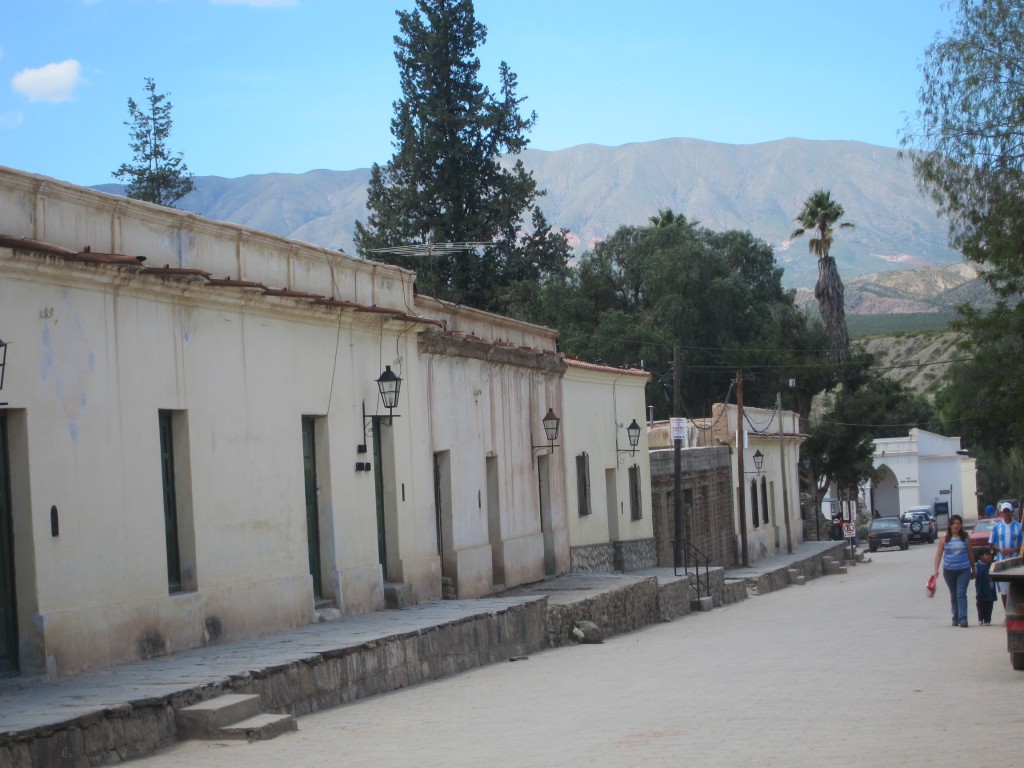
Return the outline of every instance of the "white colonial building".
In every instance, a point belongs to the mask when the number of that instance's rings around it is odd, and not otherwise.
[[[647,430],[644,424],[644,388],[651,374],[638,369],[622,369],[567,359],[567,367],[563,381],[566,420],[581,427],[565,433],[563,448],[567,464],[567,503],[573,571],[602,572],[617,570],[633,570],[655,566],[655,555]]]
[[[896,516],[912,506],[930,506],[937,515],[959,514],[968,519],[976,517],[978,509],[975,459],[962,450],[959,437],[947,437],[915,428],[905,437],[875,439],[873,465],[877,473],[876,482],[866,484],[862,490],[862,497],[868,510],[877,510],[881,516]]]
[[[309,624],[322,615],[350,615],[449,596],[473,598],[570,570],[571,549],[649,538],[647,451],[637,451],[638,482],[610,446],[625,435],[611,425],[643,413],[643,374],[587,372],[559,355],[554,331],[415,295],[414,273],[260,232],[0,167],[0,471],[0,674],[25,672],[55,676]],[[591,454],[598,530],[578,515],[576,456]],[[401,379],[397,406],[389,408],[378,394],[378,380]],[[550,412],[560,417],[556,439],[546,440],[541,419]]]

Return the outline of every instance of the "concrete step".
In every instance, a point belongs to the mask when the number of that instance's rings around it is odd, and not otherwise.
[[[260,714],[260,696],[253,694],[226,694],[176,711],[176,727],[179,739],[200,738],[217,738],[217,733],[220,728]]]
[[[384,590],[385,606],[390,609],[401,609],[408,606],[408,601],[406,593],[406,585],[403,583],[396,583],[388,582],[384,584]]]
[[[823,563],[826,575],[839,575],[847,573],[847,567],[839,562],[830,558],[824,558]]]
[[[691,610],[705,612],[710,611],[714,609],[714,598],[711,596],[703,596],[698,599],[691,599]]]
[[[267,740],[289,731],[297,730],[297,723],[293,716],[286,714],[260,714],[220,728],[217,733],[219,738],[230,739],[245,739],[250,741]]]
[[[798,569],[794,568],[787,569],[790,585],[804,585],[806,582],[806,576],[801,573]]]
[[[315,609],[315,615],[318,623],[337,621],[343,618],[342,612],[337,607],[324,607]]]

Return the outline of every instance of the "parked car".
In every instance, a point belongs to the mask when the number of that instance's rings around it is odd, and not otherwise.
[[[871,552],[875,552],[881,547],[890,547],[897,546],[902,550],[907,550],[909,545],[908,532],[898,517],[881,517],[872,519],[868,527],[868,545]]]
[[[969,535],[969,544],[976,553],[978,549],[989,546],[988,545],[992,530],[996,524],[1000,520],[996,518],[984,518],[978,520],[975,524]]]
[[[935,521],[929,518],[927,512],[910,512],[903,517],[903,524],[908,531],[908,541],[919,541],[933,543],[937,537],[937,526]]]
[[[901,514],[901,518],[906,522],[909,522],[908,517],[913,514],[925,514],[931,521],[936,522],[936,516],[931,506],[925,505],[918,506],[910,507]]]

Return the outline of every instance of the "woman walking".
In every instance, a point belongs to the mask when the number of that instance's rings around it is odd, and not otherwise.
[[[975,575],[975,564],[973,552],[968,544],[968,535],[963,527],[963,519],[958,513],[950,516],[945,537],[939,540],[935,560],[935,574],[938,575],[941,562],[943,577],[950,591],[952,618],[952,625],[966,628],[968,624],[967,615],[967,591],[970,581]]]

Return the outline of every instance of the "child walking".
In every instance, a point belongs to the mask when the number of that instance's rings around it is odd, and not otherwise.
[[[990,569],[993,558],[993,553],[990,549],[986,548],[979,551],[976,566],[976,602],[978,614],[979,625],[991,625],[993,607],[996,597],[996,590],[990,578]]]

